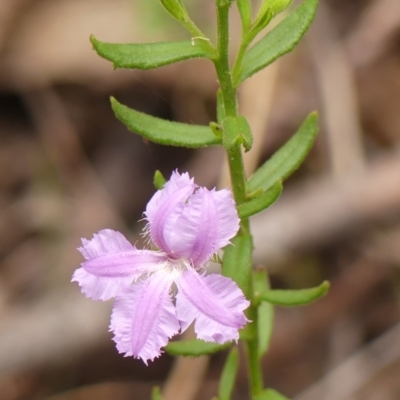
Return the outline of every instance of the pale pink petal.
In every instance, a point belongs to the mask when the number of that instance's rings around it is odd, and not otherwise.
[[[176,311],[183,332],[195,320],[195,331],[198,338],[205,341],[216,342],[221,344],[233,340],[237,341],[239,337],[238,330],[242,328],[248,321],[243,312],[250,304],[245,298],[238,286],[231,279],[215,274],[207,276],[202,276],[191,270],[186,270],[176,281],[178,288],[178,293],[176,297]]]
[[[105,254],[116,253],[122,251],[129,251],[134,249],[134,246],[126,239],[124,235],[119,232],[109,229],[103,229],[96,234],[95,233],[92,240],[82,239],[82,247],[78,248],[86,260],[93,259]]]
[[[172,281],[170,276],[163,272],[159,272],[154,274],[149,278],[130,287],[120,295],[116,299],[111,318],[110,330],[114,332],[114,340],[120,353],[125,353],[125,356],[133,356],[136,358],[140,358],[147,364],[147,360],[153,360],[162,353],[161,348],[168,343],[169,338],[178,333],[180,326],[176,316],[175,308],[170,296],[170,288]]]
[[[199,188],[188,200],[184,206],[184,210],[175,223],[164,236],[168,247],[180,258],[188,259],[194,266],[198,266],[208,261],[214,252],[217,250],[216,243],[218,236],[218,211],[211,192],[205,188]]]
[[[146,250],[138,250],[128,242],[121,233],[110,230],[104,230],[94,235],[93,239],[89,241],[85,239],[82,240],[83,247],[79,249],[86,259],[81,265],[83,267],[76,270],[71,281],[76,281],[81,287],[82,293],[94,300],[107,300],[115,296],[143,274],[155,271],[161,268],[166,259],[166,256],[157,252]]]
[[[226,189],[224,189],[217,191],[212,191],[211,193],[217,208],[218,219],[215,225],[216,225],[217,232],[216,249],[222,248],[229,244],[231,239],[235,236],[239,229],[240,222],[232,195],[230,191]]]
[[[164,185],[163,189],[157,191],[150,200],[147,205],[145,214],[149,222],[152,223],[162,202],[178,189],[185,187],[194,185],[193,178],[189,177],[188,173],[179,174],[177,171],[174,171],[171,176],[170,180]]]
[[[79,268],[74,273],[71,281],[76,282],[80,285],[82,293],[93,300],[101,300],[105,301],[115,297],[132,283],[133,277],[129,276],[117,277],[113,278],[96,276],[89,273],[83,268]]]
[[[115,253],[108,255],[104,255],[94,259],[86,261],[81,264],[82,268],[77,269],[73,275],[72,280],[77,282],[81,286],[81,290],[86,296],[95,300],[107,300],[114,297],[142,275],[159,270],[163,267],[166,259],[165,255],[152,251],[135,249],[128,252]]]
[[[131,251],[106,254],[90,260],[84,261],[81,265],[86,271],[96,276],[109,277],[117,277],[130,276],[136,279],[142,274],[157,271],[167,259],[165,254],[150,250],[139,250],[134,247]]]
[[[148,221],[148,230],[153,243],[160,249],[172,257],[174,257],[165,240],[165,234],[170,231],[178,218],[182,213],[184,209],[185,203],[196,187],[192,180],[187,173],[181,175],[175,171],[171,177],[170,181],[167,182],[162,190],[158,191],[148,203],[145,214]]]

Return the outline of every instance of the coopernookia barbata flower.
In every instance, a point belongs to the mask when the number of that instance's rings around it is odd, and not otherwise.
[[[247,320],[243,312],[249,305],[240,289],[231,279],[217,274],[205,275],[204,267],[217,251],[230,243],[239,228],[239,220],[231,194],[229,190],[210,190],[197,186],[187,173],[174,172],[162,190],[157,191],[147,205],[145,216],[147,222],[146,233],[157,250],[140,250],[128,242],[121,233],[108,229],[101,231],[90,240],[82,239],[82,247],[78,249],[86,259],[75,272],[71,280],[78,282],[83,293],[94,300],[105,300],[116,298],[111,318],[110,329],[113,333],[117,348],[120,353],[142,359],[146,363],[161,355],[161,349],[173,335],[186,330],[193,321],[197,337],[205,341],[221,343],[238,339],[238,330],[246,324]]]

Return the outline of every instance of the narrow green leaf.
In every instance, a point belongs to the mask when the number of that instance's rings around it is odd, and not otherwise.
[[[252,267],[252,256],[253,244],[251,235],[239,235],[234,238],[231,245],[229,245],[225,248],[222,267],[222,274],[230,278],[236,282],[246,296],[248,293]]]
[[[254,400],[290,400],[290,399],[273,389],[267,389],[258,395],[254,397]]]
[[[155,187],[157,190],[161,190],[164,186],[166,182],[166,180],[162,174],[159,170],[156,170],[156,171],[153,178],[153,183]]]
[[[247,35],[247,39],[248,43],[251,43],[254,38],[268,25],[274,15],[272,13],[269,7],[264,9],[260,9],[260,10]]]
[[[244,58],[240,78],[238,84],[251,76],[255,73],[264,68],[280,57],[291,51],[299,42],[309,27],[315,16],[318,0],[305,0],[302,4],[250,49],[249,49]]]
[[[237,347],[233,347],[230,352],[225,363],[222,373],[219,386],[219,396],[220,400],[230,400],[233,390],[235,383],[239,365],[239,355]]]
[[[128,44],[118,44],[101,42],[92,35],[90,39],[94,49],[100,56],[114,63],[114,68],[124,68],[145,70],[152,69],[167,65],[181,61],[196,58],[204,58],[211,59],[215,56],[201,40],[191,41],[167,42],[150,43]]]
[[[318,130],[318,115],[313,111],[307,118],[294,136],[290,139],[268,160],[258,169],[248,182],[247,188],[248,192],[253,193],[260,189],[264,191],[269,189],[279,180],[284,180],[293,172],[297,169],[305,158],[312,146]]]
[[[160,388],[158,386],[154,386],[156,387],[153,387],[151,395],[151,400],[163,400],[163,399]]]
[[[252,14],[250,0],[236,0],[237,5],[242,23],[242,29],[245,33],[246,32],[251,24]]]
[[[240,144],[244,147],[246,152],[250,150],[253,142],[253,139],[250,127],[246,118],[242,116],[238,116],[234,117],[230,116],[223,119],[223,145],[226,150],[230,150],[237,145]]]
[[[271,340],[273,330],[274,314],[274,307],[271,303],[267,302],[261,302],[258,307],[258,340],[259,354],[260,359],[267,351]],[[269,279],[266,271],[260,269],[253,272],[253,284],[254,292],[264,292],[270,289]]]
[[[221,345],[217,343],[211,342],[207,342],[197,339],[182,341],[177,341],[171,342],[164,348],[168,353],[175,356],[190,356],[195,357],[203,355],[213,354],[224,349],[228,348],[233,345],[233,342],[229,342]]]
[[[235,0],[217,0],[217,6],[220,7],[224,7],[229,5]]]
[[[247,218],[251,216],[264,210],[274,203],[281,193],[283,189],[281,181],[279,181],[268,190],[264,192],[262,192],[252,199],[242,204],[238,205],[237,209],[239,214],[240,218]]]
[[[263,357],[264,354],[268,351],[272,336],[273,331],[274,315],[274,308],[272,304],[267,302],[262,302],[258,308],[258,345],[259,343],[258,352],[259,358]]]
[[[169,14],[179,21],[184,22],[188,19],[188,16],[186,11],[181,0],[160,0],[162,4]]]
[[[216,137],[210,127],[206,126],[191,125],[187,124],[169,121],[165,120],[145,114],[129,108],[121,104],[115,99],[111,97],[111,106],[116,116],[122,123],[126,125],[129,130],[142,136],[146,139],[159,144],[176,146],[181,147],[197,148],[221,143],[221,138]]]
[[[290,6],[293,0],[264,0],[263,5],[262,3],[261,9],[270,9],[273,16],[274,16],[280,13]]]
[[[326,295],[329,289],[330,285],[328,281],[324,281],[321,285],[313,288],[296,290],[270,290],[259,292],[259,297],[261,300],[269,302],[276,305],[287,306],[294,306],[305,305],[310,303]]]

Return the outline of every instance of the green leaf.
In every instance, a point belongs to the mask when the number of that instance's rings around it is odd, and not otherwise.
[[[290,400],[290,399],[273,389],[267,389],[258,395],[254,397],[254,400]]]
[[[267,302],[262,302],[259,306],[257,311],[258,315],[258,353],[259,359],[268,351],[272,336],[273,331],[274,315],[274,308],[272,304]]]
[[[272,30],[246,53],[243,62],[239,82],[235,82],[238,84],[270,64],[278,58],[288,53],[298,44],[302,37],[309,27],[315,16],[318,0],[305,0],[302,4]]]
[[[142,136],[146,139],[159,144],[176,146],[181,147],[197,148],[221,143],[221,138],[216,137],[210,127],[204,126],[192,125],[164,120],[159,118],[148,115],[129,108],[119,103],[115,98],[111,98],[111,106],[116,116],[122,123],[126,125],[129,130]]]
[[[162,4],[169,14],[179,21],[184,22],[188,20],[188,16],[186,11],[183,5],[181,0],[160,0]]]
[[[234,1],[236,0],[217,0],[217,6],[220,7],[224,7],[229,5]]]
[[[230,278],[236,282],[246,296],[248,293],[252,267],[252,256],[253,244],[251,235],[246,235],[238,235],[232,240],[232,244],[227,246],[224,251],[222,270],[223,275]]]
[[[152,69],[167,65],[181,61],[196,58],[202,58],[213,59],[214,55],[209,49],[207,45],[200,40],[190,41],[168,42],[129,44],[121,44],[107,43],[99,41],[92,35],[90,39],[94,49],[100,56],[114,63],[114,68],[124,68],[145,70]]]
[[[267,290],[258,293],[259,300],[266,301],[276,305],[287,306],[294,306],[305,305],[310,303],[326,295],[329,289],[330,285],[328,281],[324,281],[321,285],[313,288],[296,290]]]
[[[262,211],[272,205],[280,195],[283,189],[282,183],[283,182],[279,181],[268,190],[260,193],[255,197],[248,201],[237,206],[238,213],[240,218],[247,218],[257,213]]]
[[[271,188],[279,180],[284,180],[293,172],[297,169],[305,158],[312,146],[318,130],[318,115],[314,112],[310,114],[294,136],[285,143],[279,150],[274,153],[272,157],[263,164],[248,181],[247,190],[251,193],[261,190],[265,191]]]
[[[229,342],[221,345],[217,343],[211,342],[207,342],[197,339],[191,340],[170,342],[165,348],[168,353],[175,356],[188,356],[197,357],[203,355],[213,354],[217,352],[225,349],[233,345],[233,342]]]
[[[253,142],[253,138],[252,136],[250,127],[246,118],[242,116],[238,116],[234,117],[230,116],[223,119],[223,141],[222,141],[224,148],[228,151],[235,147],[236,145],[241,144],[244,146],[246,152],[250,150]]]
[[[293,0],[264,0],[263,5],[262,3],[261,9],[270,9],[273,16],[274,16],[280,13],[290,6]]]
[[[271,303],[267,302],[261,302],[258,307],[258,342],[259,354],[260,359],[267,351],[271,340],[273,330],[274,314],[274,307]],[[266,271],[260,269],[253,272],[253,284],[254,292],[264,292],[270,289],[269,279]]]
[[[236,0],[237,5],[242,23],[242,27],[244,32],[246,32],[251,24],[252,14],[250,0]]]
[[[151,400],[163,400],[161,393],[160,387],[156,386],[154,387],[153,387],[151,395]]]
[[[239,355],[237,347],[233,347],[230,352],[225,363],[222,373],[219,386],[219,396],[220,400],[230,400],[236,379],[237,374],[239,365]]]
[[[268,25],[274,15],[272,13],[269,7],[264,9],[261,8],[255,20],[252,25],[250,30],[247,35],[247,40],[250,44],[252,40]]]
[[[155,187],[157,190],[161,190],[164,186],[166,182],[166,180],[162,174],[159,170],[156,170],[156,171],[153,178],[153,183]]]

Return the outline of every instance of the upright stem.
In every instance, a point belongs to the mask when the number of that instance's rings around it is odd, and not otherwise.
[[[260,362],[258,339],[258,308],[252,304],[247,311],[247,317],[252,321],[249,325],[249,331],[251,339],[247,341],[247,350],[248,364],[251,393],[253,397],[261,393],[263,389],[263,380]]]
[[[225,116],[235,117],[238,115],[237,106],[237,92],[233,85],[231,71],[229,61],[229,10],[230,4],[226,4],[221,6],[217,6],[218,32],[218,56],[214,63],[219,80],[223,98],[225,112]],[[245,178],[243,162],[240,145],[236,145],[228,154],[228,160],[234,197],[237,204],[240,204],[246,201],[245,184]],[[242,221],[243,228],[248,232],[248,221]]]
[[[232,81],[232,75],[229,60],[229,11],[230,3],[222,5],[217,2],[218,34],[218,55],[214,62],[220,84],[223,100],[225,117],[238,117],[237,100],[237,92]],[[250,306],[247,312],[248,317],[251,322],[248,324],[249,338],[247,341],[247,349],[249,376],[252,397],[256,396],[262,392],[263,388],[262,376],[259,356],[258,337],[258,310],[256,306]],[[246,201],[246,182],[241,147],[239,144],[228,151],[228,161],[234,197],[237,204],[240,204]],[[249,233],[249,223],[248,219],[242,219],[239,235]]]
[[[229,61],[229,11],[230,3],[221,6],[217,6],[218,41],[217,45],[218,51],[218,56],[215,61],[215,65],[221,88],[223,94],[226,116],[237,116],[237,106],[236,91],[234,87],[233,87]]]

